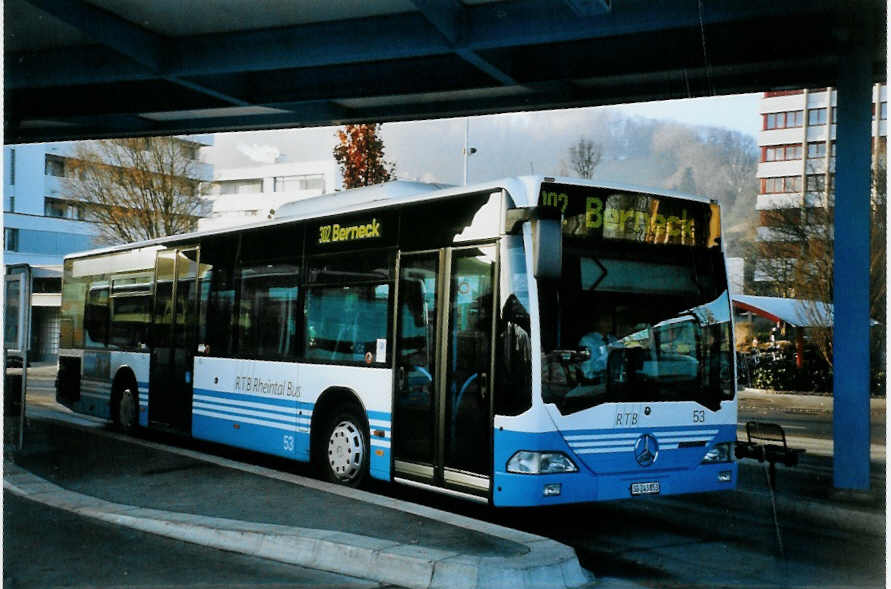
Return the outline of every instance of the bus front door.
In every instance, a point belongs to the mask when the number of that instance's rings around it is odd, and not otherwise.
[[[154,307],[149,396],[149,419],[151,424],[188,432],[191,426],[192,384],[192,364],[195,348],[197,309],[197,277],[199,249],[194,247],[158,251],[156,259]]]
[[[493,367],[494,290],[496,247],[486,245],[400,254],[398,287],[394,424],[394,466],[397,478],[404,481],[444,487],[457,492],[485,497],[489,494],[491,463],[491,379]]]

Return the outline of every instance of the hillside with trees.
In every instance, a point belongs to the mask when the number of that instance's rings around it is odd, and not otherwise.
[[[594,143],[600,151],[599,161],[591,176],[596,180],[670,189],[699,195],[718,200],[722,205],[725,230],[731,255],[741,255],[737,248],[754,230],[756,197],[758,188],[756,177],[758,154],[755,138],[733,130],[711,127],[695,127],[667,121],[633,117],[608,112],[599,116],[599,124],[593,126],[590,132],[581,134],[587,144]],[[576,161],[581,140],[577,136],[566,148],[564,157],[555,173],[562,175],[578,175],[572,162]]]

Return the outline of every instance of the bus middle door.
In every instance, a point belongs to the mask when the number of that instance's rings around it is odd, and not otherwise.
[[[490,482],[492,341],[493,333],[496,250],[493,244],[400,254],[397,314],[394,426],[394,455],[396,476],[404,482],[428,484],[479,497],[488,495]]]
[[[156,258],[152,348],[151,357],[149,402],[149,419],[152,424],[189,432],[191,425],[193,362],[195,348],[197,309],[197,282],[199,249],[194,247],[158,251]]]

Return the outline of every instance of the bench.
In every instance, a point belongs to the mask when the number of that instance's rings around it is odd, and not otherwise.
[[[775,489],[776,477],[775,464],[781,463],[788,467],[793,467],[798,464],[800,456],[805,453],[805,449],[788,447],[784,430],[779,424],[751,421],[746,423],[747,441],[736,441],[735,454],[738,459],[755,459],[759,462],[768,462],[770,466],[770,486]]]

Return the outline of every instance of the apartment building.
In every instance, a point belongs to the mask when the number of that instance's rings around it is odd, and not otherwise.
[[[777,224],[796,217],[804,224],[813,223],[815,218],[821,222],[830,217],[813,212],[831,210],[834,195],[837,95],[834,87],[765,92],[760,104],[762,130],[759,135],[760,160],[757,171],[760,187],[756,205],[761,217],[756,233],[763,253],[772,253],[756,261],[754,275],[755,284],[764,286],[791,270],[796,261],[794,247],[784,247],[789,233],[778,229]],[[879,158],[884,157],[887,132],[887,86],[878,84],[873,87],[873,166],[879,165]],[[831,227],[823,226],[823,234],[831,239]]]
[[[89,218],[83,203],[66,194],[66,176],[70,175],[71,161],[75,148],[75,142],[12,145],[3,147],[3,206],[4,246],[3,259],[5,265],[27,264],[33,267],[31,337],[32,358],[38,360],[55,358],[58,348],[58,339],[62,260],[67,254],[96,247],[97,227]],[[199,161],[200,149],[213,144],[213,135],[177,136],[188,147],[187,151],[196,161],[193,167],[197,180],[210,181],[213,176],[213,166]]]
[[[342,178],[335,160],[328,160],[301,162],[283,162],[259,166],[216,170],[209,197],[212,211],[198,222],[199,230],[207,230],[255,222],[271,217],[282,204],[337,191],[342,188]]]

